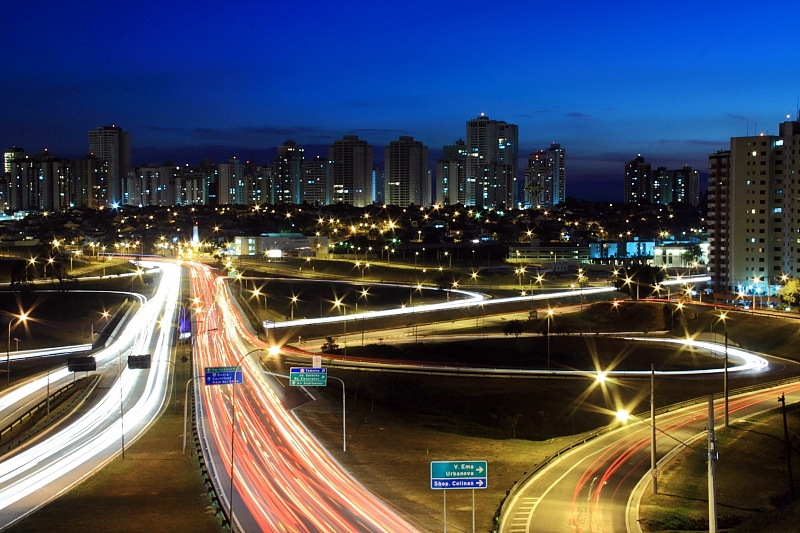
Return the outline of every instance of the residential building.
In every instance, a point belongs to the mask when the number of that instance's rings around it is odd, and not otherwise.
[[[245,166],[238,158],[233,157],[226,163],[220,164],[218,168],[217,191],[217,205],[222,205],[247,204],[246,199]]]
[[[515,206],[520,195],[517,189],[518,143],[518,126],[501,121],[493,120],[481,113],[477,118],[466,121],[466,148],[467,152],[466,167],[466,179],[465,204],[485,209]]]
[[[274,161],[273,170],[273,204],[296,204],[301,203],[303,173],[302,169],[304,158],[304,148],[297,145],[293,140],[288,140],[283,145],[278,147],[277,156]]]
[[[71,200],[73,205],[79,207],[86,207],[95,209],[109,206],[109,166],[108,161],[91,154],[84,158],[73,160],[71,164]]]
[[[302,182],[300,203],[307,203],[313,205],[326,205],[330,203],[330,192],[329,188],[331,164],[327,158],[317,156],[312,160],[304,161],[302,167]]]
[[[442,159],[438,160],[436,166],[434,200],[435,204],[448,205],[457,203],[466,204],[466,192],[467,188],[466,175],[466,168],[467,150],[466,143],[459,138],[454,145],[444,146]]]
[[[523,206],[528,207],[538,206],[551,207],[566,201],[565,182],[565,150],[559,143],[552,143],[550,147],[530,154],[528,158],[528,165],[525,170],[524,181]]]
[[[428,167],[428,147],[409,136],[401,136],[398,140],[392,141],[385,149],[385,196],[384,200],[386,204],[405,207],[410,204],[421,205],[427,205],[431,203],[430,186]]]
[[[640,153],[636,158],[630,161],[625,164],[624,203],[640,203],[647,201],[651,198],[651,163],[645,161]]]
[[[357,136],[346,135],[341,139],[335,141],[329,148],[328,158],[331,166],[330,176],[331,180],[331,203],[348,203],[360,208],[374,203],[374,192],[372,188],[373,153],[372,146],[363,140],[359,140]]]
[[[710,235],[709,268],[715,290],[751,294],[772,294],[786,276],[800,277],[800,210],[796,206],[800,200],[799,178],[800,168],[800,115],[797,120],[780,123],[778,135],[763,135],[730,138],[730,150],[709,155],[709,231]]]
[[[131,166],[130,145],[130,138],[129,133],[116,126],[99,127],[99,129],[89,132],[89,150],[95,156],[108,162],[108,201],[112,204],[116,203],[123,204],[129,203],[124,189],[127,184],[127,177]]]

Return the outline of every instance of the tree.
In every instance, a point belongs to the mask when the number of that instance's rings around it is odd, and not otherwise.
[[[339,345],[335,341],[335,337],[326,337],[326,342],[322,345],[321,349],[322,353],[338,353],[339,349]]]
[[[687,245],[685,250],[682,255],[684,259],[687,264],[692,265],[695,261],[699,261],[702,256],[702,250],[700,246],[696,243]]]
[[[508,421],[512,428],[512,438],[516,439],[516,426],[519,420],[522,416],[522,414],[518,413],[509,416],[505,419]]]
[[[778,293],[781,303],[795,309],[800,308],[800,280],[792,278],[787,280],[784,285]]]
[[[644,297],[648,297],[654,290],[656,286],[663,280],[665,275],[662,269],[655,268],[648,265],[639,265],[641,266],[627,268],[622,274],[618,276],[616,283],[616,288],[622,292],[629,294],[632,298],[637,299]]]
[[[522,323],[518,320],[512,320],[503,325],[502,331],[506,335],[513,335],[516,337],[523,333],[523,328]]]

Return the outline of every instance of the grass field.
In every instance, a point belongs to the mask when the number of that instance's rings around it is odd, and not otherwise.
[[[800,528],[800,507],[787,508],[789,488],[783,437],[782,414],[778,411],[742,420],[732,420],[731,428],[718,430],[717,435],[720,459],[717,465],[717,511],[720,530],[741,533],[771,533],[794,532]],[[706,441],[702,438],[692,448],[699,453],[683,452],[663,470],[659,482],[659,495],[653,495],[647,490],[640,509],[643,529],[650,532],[681,531],[708,531],[707,461],[701,456],[706,450]],[[791,439],[793,443],[794,483],[796,490],[800,489],[800,450],[798,444],[800,421],[800,405],[787,407]]]
[[[97,473],[21,522],[6,530],[10,533],[28,533],[32,531],[102,533],[113,532],[138,533],[167,532],[219,533],[221,529],[204,487],[193,446],[188,446],[186,454],[182,454],[182,413],[176,414],[171,405],[143,437],[126,449],[124,461],[119,456]]]

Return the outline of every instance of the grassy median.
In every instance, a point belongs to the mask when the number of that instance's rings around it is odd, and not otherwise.
[[[181,453],[183,416],[170,405],[166,411],[144,435],[127,449],[124,461],[119,456],[97,473],[38,511],[7,530],[11,533],[28,533],[32,531],[100,533],[150,533],[158,531],[205,533],[219,533],[221,529],[203,484],[194,447],[190,442],[185,455]]]

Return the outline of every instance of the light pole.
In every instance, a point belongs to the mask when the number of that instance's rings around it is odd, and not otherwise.
[[[231,454],[230,477],[230,492],[229,509],[231,529],[233,529],[234,519],[233,509],[234,495],[235,465],[235,428],[236,412],[235,408],[236,392],[236,376],[240,363],[248,356],[256,352],[264,350],[262,348],[257,348],[248,352],[241,357],[234,366],[234,378],[232,386],[231,399],[231,441],[230,448]]]
[[[7,369],[7,388],[10,388],[10,347],[12,326],[14,323],[14,318],[10,318],[8,326],[8,330],[7,359],[6,371]],[[27,313],[21,313],[17,318],[17,326],[20,322],[25,323],[28,317]]]
[[[728,332],[726,320],[727,318],[727,313],[721,312],[718,320],[722,321],[725,328],[724,353],[724,370],[723,374],[724,402],[724,425],[727,429],[729,426],[729,400],[728,377]]]
[[[548,308],[547,317],[547,368],[550,369],[550,322],[553,315],[553,310]]]
[[[298,296],[293,295],[290,300],[291,308],[291,320],[294,320],[294,310],[298,300]]]

